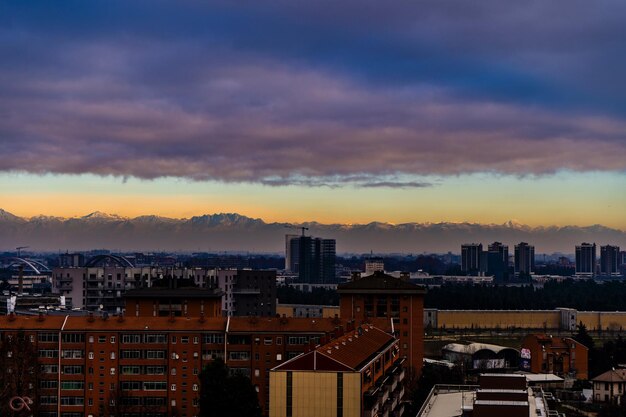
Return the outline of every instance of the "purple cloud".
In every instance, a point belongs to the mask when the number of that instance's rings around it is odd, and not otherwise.
[[[430,5],[422,9],[379,8],[367,3],[357,12],[343,5],[331,13],[321,6],[307,5],[304,12],[277,1],[258,17],[258,27],[242,25],[252,10],[231,10],[225,5],[218,6],[228,22],[222,26],[211,20],[204,29],[184,6],[180,13],[190,20],[189,29],[162,20],[163,4],[137,27],[93,17],[93,27],[58,27],[46,21],[37,26],[31,12],[18,13],[0,33],[0,53],[9,58],[0,64],[0,148],[0,170],[80,174],[85,173],[152,178],[167,176],[234,182],[256,182],[268,185],[353,185],[365,187],[420,187],[430,185],[419,177],[482,172],[513,174],[547,174],[560,170],[625,172],[626,128],[621,82],[610,87],[604,80],[617,80],[614,69],[624,68],[623,58],[616,57],[612,68],[595,45],[608,45],[605,55],[623,47],[603,40],[624,30],[615,24],[624,9],[619,3],[602,24],[597,13],[585,14],[583,6],[568,7],[565,13],[578,15],[591,40],[574,31],[570,21],[539,19],[532,30],[518,32],[542,12],[557,13],[561,8],[535,3],[528,9],[499,3],[490,8],[463,3],[457,8]],[[327,35],[314,36],[297,32],[292,24],[279,22],[268,28],[277,9],[285,17],[302,16],[304,31],[315,21],[338,40],[334,50]],[[594,57],[605,64],[596,70],[606,78],[583,83]],[[568,34],[583,42],[575,47]],[[155,29],[156,22],[163,23],[163,34]],[[198,14],[209,19],[208,11],[200,8]],[[74,31],[85,33],[85,37],[68,36]],[[269,29],[265,37],[258,35],[263,28]],[[294,45],[300,40],[302,52]]]

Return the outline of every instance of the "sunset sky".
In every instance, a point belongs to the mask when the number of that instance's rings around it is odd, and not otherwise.
[[[96,210],[128,216],[147,214],[181,217],[220,212],[234,212],[271,221],[318,221],[327,223],[406,222],[456,222],[501,223],[511,220],[533,226],[601,224],[626,231],[626,1],[566,2],[439,1],[387,3],[364,1],[272,1],[268,2],[192,1],[0,1],[0,207],[17,215],[81,216]]]

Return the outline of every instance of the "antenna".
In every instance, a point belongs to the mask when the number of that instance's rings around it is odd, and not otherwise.
[[[304,226],[299,227],[291,225],[286,225],[283,227],[293,229],[301,229],[302,235],[304,238],[305,234],[305,230],[309,230],[309,228],[307,227],[302,227]]]

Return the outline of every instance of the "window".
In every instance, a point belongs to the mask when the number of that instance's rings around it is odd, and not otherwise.
[[[192,386],[192,390],[194,391],[198,391],[198,384],[193,384]]]
[[[301,345],[308,344],[309,340],[307,336],[289,336],[288,339],[287,343],[290,345]]]
[[[85,341],[85,335],[83,334],[71,333],[67,333],[62,335],[62,341],[65,343],[84,343]]]
[[[80,390],[84,389],[84,382],[82,381],[62,381],[61,384],[61,390]]]
[[[115,375],[116,368],[115,367],[111,367],[110,370],[110,375]]]
[[[111,336],[110,339],[110,343],[114,344],[116,342],[116,338],[115,336]]]
[[[88,354],[88,358],[93,360],[94,358],[94,352],[89,352]]]
[[[176,391],[176,384],[171,384],[171,391]]]
[[[84,397],[61,397],[61,405],[76,406],[80,406],[84,405]]]
[[[110,358],[111,360],[115,360],[115,352],[111,352],[110,354]]]
[[[176,368],[171,368],[171,375],[174,376],[176,375]]]
[[[38,354],[39,358],[57,358],[58,356],[58,350],[52,349],[41,349],[43,350],[39,350]]]
[[[230,352],[229,353],[229,360],[249,360],[250,358],[250,353],[246,351],[232,351]]]
[[[264,340],[264,345],[272,345],[273,342],[272,337],[265,337]]]
[[[188,342],[189,344],[189,337],[187,336],[182,336],[181,339],[181,343],[187,344]]]
[[[223,344],[224,342],[224,335],[219,333],[208,333],[203,335],[203,343]]]
[[[41,342],[58,342],[58,333],[39,333],[38,336],[38,341]]]
[[[199,337],[195,336],[193,338],[193,344],[198,344],[199,342]]]
[[[80,359],[84,357],[84,351],[82,350],[63,350],[62,353],[62,358],[67,359]]]
[[[121,343],[125,344],[132,343],[141,343],[141,335],[139,334],[123,334],[121,337]]]
[[[141,351],[139,350],[121,350],[120,353],[120,359],[140,359],[141,357]]]
[[[154,344],[162,344],[167,343],[167,335],[165,334],[149,334],[145,335],[145,343]]]
[[[70,366],[63,366],[62,371],[63,374],[76,375],[85,373],[84,372],[84,367],[80,365],[72,365]]]
[[[94,343],[94,336],[89,336],[88,341],[90,343]]]
[[[162,350],[147,350],[146,353],[145,358],[148,359],[165,359],[166,357],[166,351]]]
[[[276,337],[276,345],[282,345],[282,337]]]
[[[98,343],[105,343],[106,341],[106,336],[99,336],[98,339]]]
[[[164,375],[165,373],[165,367],[163,366],[146,366],[145,371],[146,375]]]
[[[57,389],[58,385],[58,381],[56,380],[41,380],[40,379],[39,384],[40,389]]]
[[[138,366],[121,366],[120,369],[120,373],[124,375],[140,375],[141,368]]]

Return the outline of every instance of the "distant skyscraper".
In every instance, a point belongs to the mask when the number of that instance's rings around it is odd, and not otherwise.
[[[620,275],[620,248],[617,246],[605,245],[607,246],[601,246],[601,252],[600,269],[602,275]]]
[[[462,271],[471,274],[478,274],[483,271],[483,255],[482,244],[470,243],[472,244],[463,244],[461,250],[462,248]]]
[[[534,273],[535,259],[535,247],[525,242],[521,242],[519,245],[515,245],[514,252],[514,264],[515,274],[518,275],[521,273],[530,274]]]
[[[580,245],[576,246],[576,275],[582,275],[591,276],[595,275],[596,255],[596,244],[583,243]]]
[[[493,275],[496,280],[503,280],[508,274],[508,260],[509,256],[508,247],[500,242],[494,242],[488,246],[486,271],[488,275]]]
[[[287,234],[285,237],[285,270],[293,272],[297,272],[297,270],[294,270],[294,264],[297,264],[297,261],[299,249],[293,250],[292,247],[292,241],[298,239],[300,235]]]
[[[308,236],[302,236],[296,239],[292,239],[292,251],[294,247],[293,241],[298,241],[299,256],[297,270],[299,277],[299,282],[310,283],[336,283],[335,267],[336,261],[336,243],[335,239],[328,239],[316,238]]]

